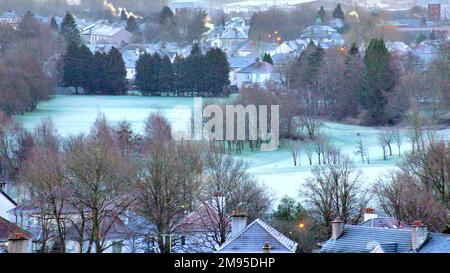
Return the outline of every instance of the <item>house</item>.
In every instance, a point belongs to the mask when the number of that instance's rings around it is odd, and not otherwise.
[[[415,253],[430,253],[434,252],[445,253],[450,253],[450,235],[435,233],[429,233],[426,226],[420,221],[415,221],[413,225],[409,226],[395,219],[387,217],[380,219],[373,209],[368,209],[364,215],[364,222],[359,225],[346,225],[338,218],[332,222],[332,234],[330,239],[322,244],[319,253]]]
[[[83,40],[87,43],[94,44],[106,44],[119,45],[123,44],[130,43],[133,37],[134,36],[123,27],[117,27],[104,23],[94,24],[86,28],[81,32],[81,36]]]
[[[426,40],[412,48],[412,53],[419,58],[420,61],[426,65],[430,63],[436,59],[439,55],[442,42],[438,40]]]
[[[122,57],[124,61],[127,73],[126,78],[128,81],[134,80],[136,73],[136,62],[138,61],[139,57],[141,54],[138,48],[137,50],[128,50],[122,51]]]
[[[5,24],[18,25],[22,19],[22,16],[18,15],[15,11],[7,11],[0,14],[0,24]]]
[[[204,11],[208,10],[210,6],[208,1],[198,0],[171,0],[168,5],[173,12],[178,16],[181,15],[185,15],[193,11]]]
[[[0,253],[29,253],[31,249],[31,244],[30,240],[31,238],[31,234],[22,229],[16,225],[10,222],[4,218],[0,216]]]
[[[237,77],[236,73],[240,70],[250,65],[254,62],[257,57],[252,54],[249,56],[242,57],[238,56],[236,57],[232,56],[227,58],[229,65],[230,69],[230,73],[229,77],[231,86],[232,85],[237,85]]]
[[[257,58],[256,61],[244,68],[235,73],[236,77],[236,84],[238,88],[248,85],[253,84],[262,84],[267,81],[270,81],[273,70],[273,66],[272,65]]]
[[[250,27],[249,18],[241,17],[233,17],[235,18],[231,18],[231,20],[225,24],[225,29],[228,30],[237,30],[246,34],[248,34],[249,29]]]
[[[235,213],[231,215],[231,239],[227,240],[215,253],[291,253],[295,253],[298,244],[287,237],[265,222],[258,218],[248,225],[247,224],[247,217],[245,213]]]
[[[285,41],[278,46],[275,50],[274,52],[275,54],[279,54],[296,53],[297,55],[299,54],[307,47],[308,43],[305,42],[307,41],[299,40],[291,40],[289,41]]]
[[[0,185],[0,217],[2,217],[6,219],[9,219],[9,216],[8,211],[12,209],[17,206],[16,202],[8,195],[3,190]]]
[[[221,193],[216,193],[212,198],[212,199],[201,204],[199,208],[189,213],[179,224],[176,229],[176,235],[180,242],[178,245],[173,248],[173,252],[184,253],[205,253],[212,252],[219,248],[217,232],[222,224],[227,232],[230,228],[228,218],[225,214],[225,198]],[[219,216],[223,214],[223,218]]]
[[[342,46],[345,42],[341,34],[339,34],[337,30],[329,26],[326,26],[318,24],[316,25],[310,26],[301,31],[300,36],[298,40],[305,42],[308,44],[312,41],[317,45],[321,45],[324,48],[329,48],[335,46]]]
[[[216,47],[223,48],[221,49],[230,48],[242,42],[248,41],[248,37],[245,33],[240,30],[236,29],[229,29],[231,30],[226,30],[216,39],[212,42],[211,46]]]
[[[31,245],[30,250],[34,252],[41,250],[44,236],[47,238],[46,251],[51,250],[56,243],[57,231],[51,228],[47,230],[42,229],[43,223],[48,227],[56,226],[55,221],[51,213],[47,213],[51,208],[46,207],[45,202],[41,202],[39,196],[36,196],[18,205],[13,209],[8,211],[10,219],[14,219],[15,224],[21,229],[25,230],[30,236]],[[123,218],[112,217],[104,217],[100,223],[99,227],[100,233],[105,239],[104,241],[107,248],[104,253],[119,252],[129,252],[130,245],[128,243],[132,233],[127,228]],[[71,253],[76,253],[80,252],[79,238],[81,237],[79,231],[79,225],[73,223],[82,223],[75,207],[67,202],[65,202],[60,212],[66,231],[66,252]],[[89,242],[88,232],[92,229],[92,221],[88,220],[85,223],[85,229],[84,240],[82,245],[83,251],[87,250]],[[85,213],[89,215],[89,209]],[[95,246],[92,251],[95,251]]]
[[[231,49],[228,54],[232,54],[234,53],[240,56],[244,57],[250,54],[254,54],[258,56],[262,56],[265,52],[271,55],[275,55],[278,44],[266,42],[245,41],[245,42],[237,44],[235,48]]]

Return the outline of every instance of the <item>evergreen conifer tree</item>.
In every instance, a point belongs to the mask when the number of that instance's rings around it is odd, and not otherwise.
[[[67,12],[61,24],[60,29],[60,35],[64,37],[66,44],[75,43],[76,45],[80,45],[81,44],[81,40],[80,33],[78,29],[76,24],[75,19],[71,13]]]

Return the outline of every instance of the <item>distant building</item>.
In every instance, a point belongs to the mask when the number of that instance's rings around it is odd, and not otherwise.
[[[230,56],[228,57],[228,61],[230,68],[230,77],[229,77],[231,86],[232,85],[236,85],[237,87],[237,77],[236,73],[240,70],[250,65],[255,62],[256,56],[252,55],[251,56],[239,57]]]
[[[8,195],[3,190],[1,186],[0,187],[0,217],[2,217],[6,219],[10,219],[9,216],[8,211],[12,209],[17,205],[15,201]]]
[[[205,11],[209,9],[210,5],[208,1],[200,0],[171,0],[173,1],[169,1],[169,6],[172,11],[177,15],[183,15],[187,14],[192,11],[200,11],[205,10]]]
[[[96,24],[89,27],[85,28],[81,34],[81,36],[86,43],[93,44],[111,44],[116,45],[125,44],[131,42],[133,35],[124,28],[122,27],[117,27],[106,24]]]

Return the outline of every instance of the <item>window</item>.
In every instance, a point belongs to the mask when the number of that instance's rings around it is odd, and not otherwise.
[[[181,236],[181,244],[182,246],[186,245],[186,237],[185,236]]]

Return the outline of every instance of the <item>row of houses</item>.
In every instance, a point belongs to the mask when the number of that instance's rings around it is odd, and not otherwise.
[[[256,219],[249,224],[245,210],[233,211],[229,216],[229,221],[226,228],[229,232],[224,243],[219,246],[213,239],[214,229],[220,221],[219,212],[224,212],[225,200],[220,194],[216,194],[209,202],[205,202],[195,210],[186,214],[178,224],[175,231],[165,237],[169,242],[171,252],[182,253],[198,252],[235,253],[295,253],[298,243],[288,238],[262,219]],[[378,216],[374,209],[367,208],[364,213],[362,222],[357,225],[347,225],[337,217],[331,224],[331,235],[329,239],[321,243],[317,253],[450,253],[450,235],[441,233],[429,232],[426,225],[420,221],[415,221],[410,225],[391,217]],[[18,205],[0,189],[0,252],[31,252],[38,251],[42,233],[39,222],[42,216],[39,206],[31,200]],[[115,220],[107,235],[107,246],[106,253],[155,252],[157,245],[156,240],[147,234],[154,232],[154,225],[131,211],[127,211],[124,216]],[[79,245],[73,230],[68,229],[66,237],[66,252],[80,252]],[[70,209],[68,206],[63,214],[66,218],[70,216]],[[87,241],[83,248],[84,253],[87,248]]]

